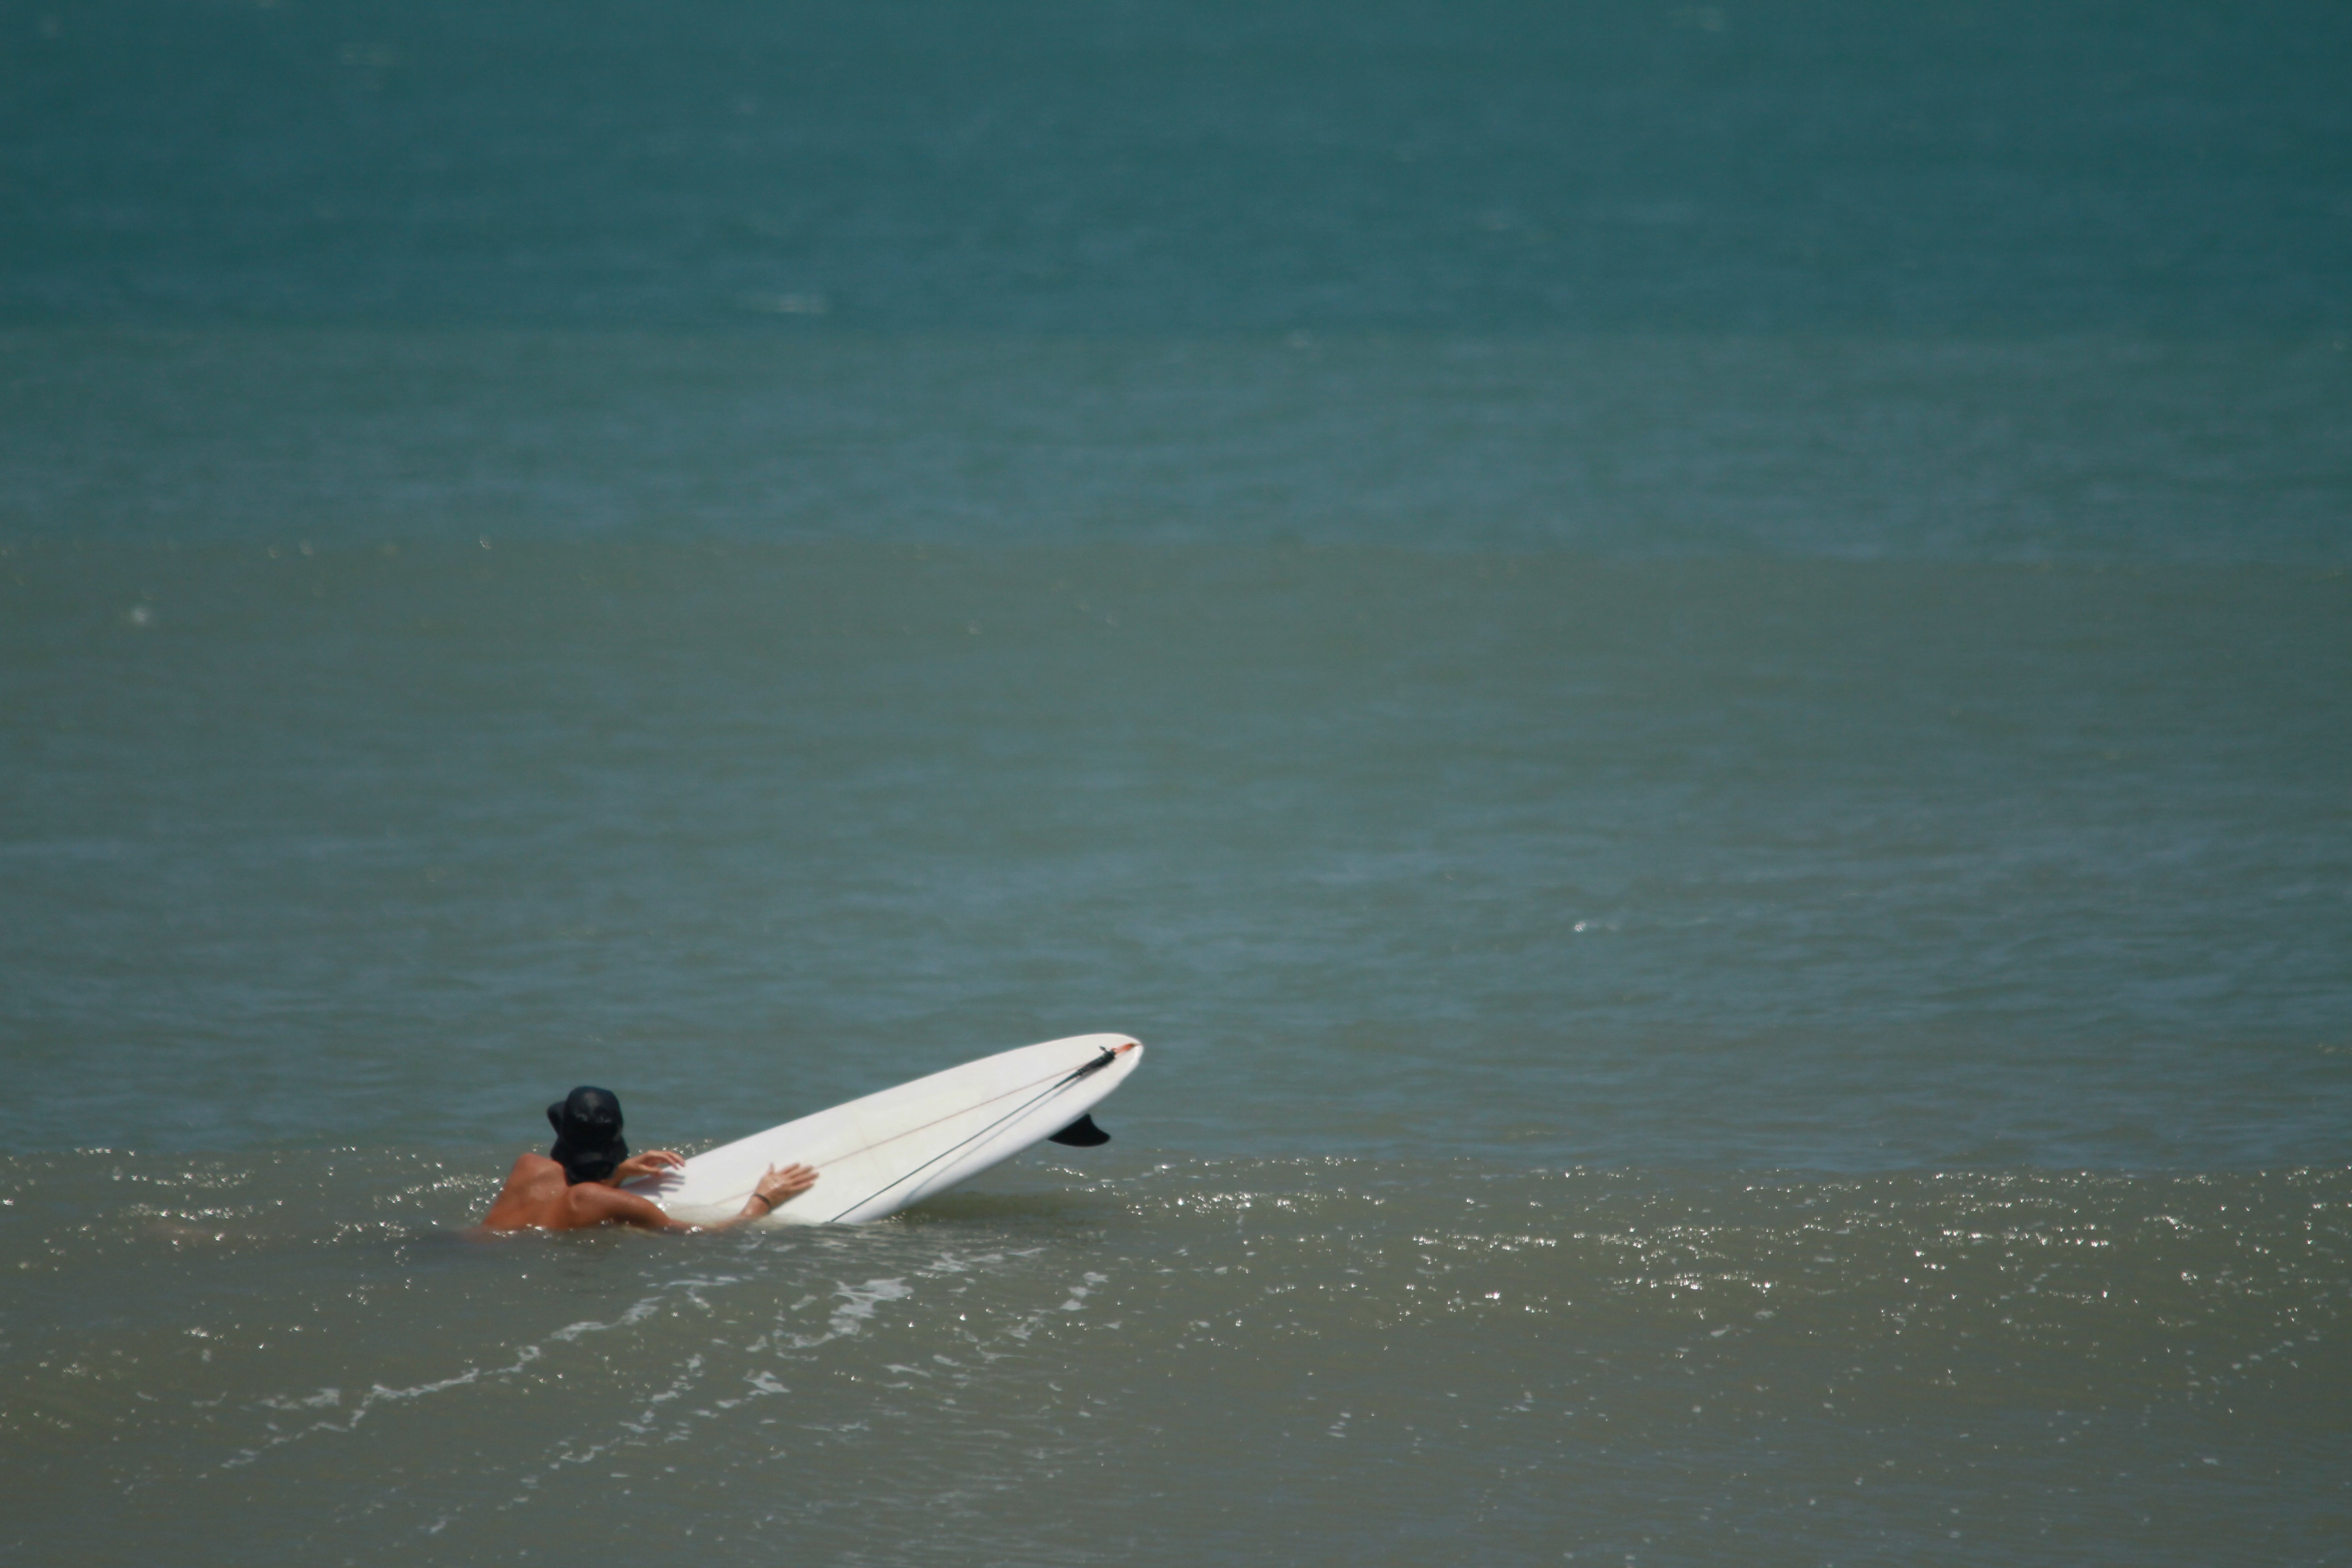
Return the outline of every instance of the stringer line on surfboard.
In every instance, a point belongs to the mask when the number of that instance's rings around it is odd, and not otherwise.
[[[1052,1085],[993,1121],[860,1200],[837,1212],[835,1221],[906,1183],[1031,1109],[1064,1088],[1087,1077],[1109,1065],[1124,1051],[1135,1048],[1132,1044],[1114,1048],[1105,1048],[1097,1058],[1058,1078]]]
[[[912,1136],[928,1130],[942,1121],[950,1121],[961,1115],[967,1114],[965,1110],[957,1110],[915,1127],[903,1129],[855,1149],[839,1152],[825,1159],[824,1164],[834,1164],[843,1163],[897,1141]],[[1054,1081],[1052,1088],[1045,1092],[1048,1094],[1068,1083],[1073,1082],[1088,1076],[1100,1069],[1117,1058],[1125,1049],[1132,1048],[1130,1046],[1115,1048],[1107,1048],[1096,1058],[1072,1072],[1062,1075]],[[976,1138],[992,1130],[1012,1116],[1018,1115],[1030,1105],[1045,1097],[1042,1094],[992,1124],[987,1129],[968,1138],[919,1168],[918,1172],[909,1174],[919,1173],[919,1170],[936,1163],[938,1160],[967,1145]],[[1042,1078],[1025,1084],[1005,1090],[981,1104],[991,1103],[1024,1092],[1040,1083],[1047,1082],[1047,1079]],[[889,1184],[870,1196],[879,1196],[880,1193],[888,1191],[890,1187],[900,1184],[906,1178],[902,1177],[898,1181]],[[728,1201],[747,1197],[753,1188],[747,1187]],[[1108,1134],[1104,1134],[1104,1141],[1108,1142]],[[1086,1117],[1080,1120],[1090,1120]],[[1048,1075],[1049,1079],[1055,1075]]]

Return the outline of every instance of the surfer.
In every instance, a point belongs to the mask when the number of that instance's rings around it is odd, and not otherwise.
[[[519,1157],[481,1225],[486,1231],[508,1232],[527,1228],[563,1230],[622,1224],[655,1230],[721,1230],[761,1216],[816,1184],[816,1173],[803,1163],[769,1168],[734,1218],[702,1226],[673,1219],[648,1198],[620,1189],[624,1181],[682,1167],[684,1158],[666,1149],[631,1157],[622,1138],[622,1112],[616,1097],[605,1089],[583,1085],[547,1110],[557,1138],[548,1156],[528,1152]]]

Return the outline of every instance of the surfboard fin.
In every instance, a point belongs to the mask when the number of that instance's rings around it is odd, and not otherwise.
[[[1093,1121],[1090,1114],[1086,1114],[1055,1133],[1049,1135],[1049,1142],[1077,1147],[1093,1147],[1107,1143],[1111,1137]]]

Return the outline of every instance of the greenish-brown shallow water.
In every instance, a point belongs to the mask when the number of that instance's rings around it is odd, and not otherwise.
[[[894,1563],[1686,1561],[2191,1562],[2327,1559],[2346,1531],[2343,1290],[2352,1195],[2342,1171],[2164,1177],[2053,1173],[1728,1177],[1513,1168],[1474,1161],[1096,1159],[1086,1171],[1045,1163],[876,1226],[696,1240],[616,1235],[485,1242],[459,1228],[490,1192],[487,1150],[438,1156],[330,1152],[230,1160],[84,1153],[8,1163],[11,1290],[46,1322],[8,1345],[6,1463],[40,1508],[9,1525],[17,1555],[50,1561],[513,1561],[556,1554],[591,1520],[617,1556]]]

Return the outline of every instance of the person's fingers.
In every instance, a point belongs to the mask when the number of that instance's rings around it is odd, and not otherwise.
[[[772,1205],[806,1191],[815,1184],[816,1173],[805,1164],[795,1163],[783,1167],[771,1166],[756,1184],[758,1194]]]

